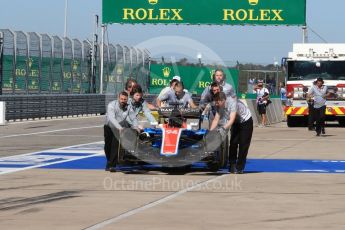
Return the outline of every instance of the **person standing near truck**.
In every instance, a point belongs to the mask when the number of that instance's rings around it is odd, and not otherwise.
[[[326,98],[331,94],[327,92],[327,87],[324,83],[323,78],[319,77],[320,78],[317,78],[315,83],[309,90],[307,94],[307,98],[311,98],[314,97],[313,112],[315,118],[316,124],[316,136],[320,136],[321,133],[325,135],[325,124]]]

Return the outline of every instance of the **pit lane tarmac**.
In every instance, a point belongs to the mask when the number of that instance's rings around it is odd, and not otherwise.
[[[343,129],[335,127],[327,128],[327,136],[319,137],[303,128],[289,128],[283,123],[264,128],[255,129],[245,174],[241,175],[194,171],[178,174],[155,171],[130,171],[111,173],[104,171],[104,158],[102,150],[102,117],[90,117],[58,120],[15,123],[0,128],[1,179],[0,192],[0,229],[140,229],[228,229],[232,227],[239,229],[309,229],[343,229],[345,207],[343,201],[345,197],[344,169],[345,159],[344,152]]]

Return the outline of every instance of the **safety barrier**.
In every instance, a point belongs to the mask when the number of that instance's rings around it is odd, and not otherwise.
[[[5,119],[6,103],[2,101],[0,101],[0,125],[5,125],[6,122]]]
[[[274,98],[270,99],[272,102],[267,108],[266,112],[267,118],[267,124],[272,124],[281,122],[284,118],[283,111],[283,107],[280,99],[278,98]],[[252,114],[254,125],[258,125],[261,121],[261,117],[258,112],[257,109],[256,100],[252,99],[248,99],[244,100],[242,98],[242,101],[246,103]]]
[[[0,101],[5,102],[6,104],[5,120],[12,120],[37,119],[80,115],[99,114],[106,114],[106,107],[110,101],[115,99],[115,95],[106,95],[94,94],[80,95],[68,94],[64,95],[58,94],[54,95],[48,94],[50,95],[0,95]],[[267,108],[267,123],[272,124],[280,122],[283,120],[283,110],[280,99],[272,98],[272,103]],[[252,99],[243,100],[250,110],[253,116],[254,125],[257,125],[261,120],[256,107],[256,101]],[[144,98],[149,102],[155,104],[156,95],[145,95]],[[194,95],[193,100],[198,104],[200,97]]]
[[[0,101],[6,102],[6,109],[5,118],[7,121],[12,120],[36,119],[69,116],[95,114],[105,114],[106,110],[106,102],[114,99],[114,95],[87,94],[89,95],[5,95],[0,96]]]

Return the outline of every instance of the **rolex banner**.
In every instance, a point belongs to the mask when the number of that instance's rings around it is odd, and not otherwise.
[[[152,23],[175,24],[205,24],[228,25],[242,25],[246,24],[255,25],[305,25],[306,17],[306,0],[103,0],[102,12],[103,18],[103,23]]]
[[[151,64],[150,69],[150,84],[149,88],[151,94],[159,94],[164,87],[169,86],[170,82],[174,76],[180,76],[185,88],[191,93],[200,95],[206,87],[212,83],[212,78],[215,68],[199,66],[189,66],[169,65]],[[229,68],[224,68],[223,70],[226,75],[226,81],[234,87],[237,92],[238,80],[238,75],[239,71],[237,69]]]

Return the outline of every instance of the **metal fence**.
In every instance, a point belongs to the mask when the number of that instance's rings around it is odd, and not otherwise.
[[[0,95],[0,101],[6,102],[6,112],[5,116],[6,120],[16,120],[49,118],[79,115],[100,114],[105,114],[106,110],[106,99],[109,101],[114,99],[114,94],[110,95],[92,94],[79,95],[75,94],[59,94],[55,95],[49,94],[47,95]]]
[[[59,117],[80,116],[93,114],[98,115],[106,113],[106,109],[109,102],[115,99],[115,94],[47,94],[45,95],[0,95],[0,101],[4,101],[6,104],[6,110],[5,119],[8,121],[12,120],[13,121],[31,119],[43,119]],[[157,95],[144,94],[144,99],[150,103],[155,104]],[[197,96],[192,99],[198,104],[201,98]]]
[[[17,95],[40,94],[87,94],[100,92],[100,48],[97,49],[92,63],[92,44],[87,40],[81,41],[77,39],[63,38],[46,34],[39,34],[32,32],[27,33],[20,31],[12,31],[8,29],[0,29],[0,32],[3,36],[3,44],[0,51],[0,94],[6,95],[11,94]],[[103,86],[103,92],[108,93],[118,92],[124,88],[124,84],[128,78],[132,78],[138,81],[146,92],[148,90],[149,56],[148,51],[125,46],[109,44],[104,46],[103,57],[104,57]]]

